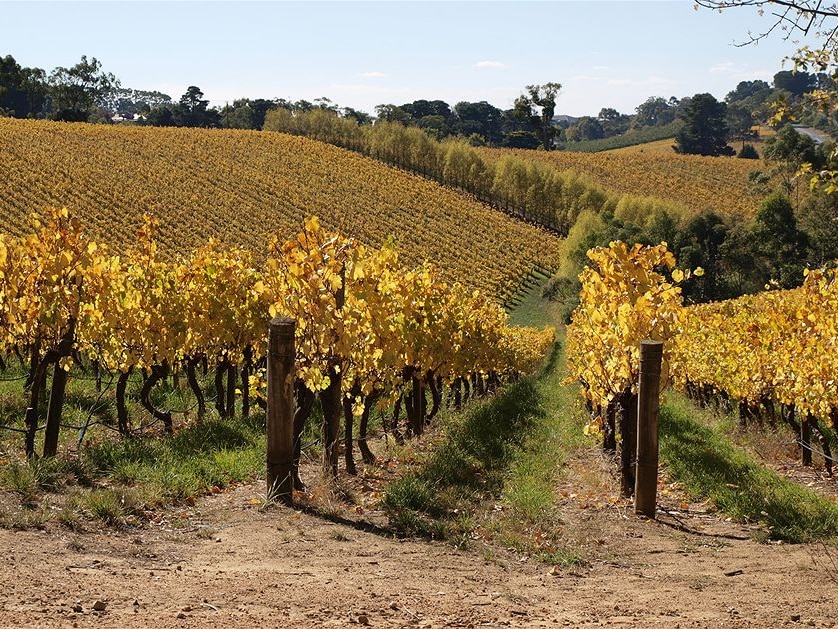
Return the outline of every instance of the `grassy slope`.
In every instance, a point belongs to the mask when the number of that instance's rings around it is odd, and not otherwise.
[[[104,397],[98,395],[91,377],[78,373],[69,379],[66,406],[62,419],[61,455],[53,459],[24,460],[21,447],[22,434],[0,429],[0,526],[28,528],[54,520],[73,528],[91,517],[112,524],[132,523],[143,519],[145,510],[181,501],[191,502],[197,496],[264,475],[266,439],[264,432],[264,413],[257,410],[248,421],[240,418],[220,420],[212,414],[201,424],[193,423],[180,430],[171,438],[164,438],[154,426],[138,429],[133,438],[122,440],[115,433],[116,412],[107,380]],[[0,383],[0,417],[22,418],[21,379],[15,379],[15,366],[11,364]],[[156,403],[171,408],[186,408],[193,404],[192,395],[167,384],[156,388],[153,394]],[[137,376],[129,384],[129,407],[140,405],[134,401],[143,382]],[[211,377],[204,380],[205,395],[211,395]]]
[[[701,498],[707,498],[720,510],[738,521],[758,522],[765,526],[768,537],[794,542],[838,537],[838,506],[807,488],[784,478],[762,464],[732,441],[723,421],[709,413],[700,411],[680,396],[673,395],[671,401],[662,406],[660,419],[661,439],[661,458],[672,477],[683,483],[690,493]]]

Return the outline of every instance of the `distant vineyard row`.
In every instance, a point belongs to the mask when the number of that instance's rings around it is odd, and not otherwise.
[[[433,179],[448,186],[462,189],[501,209],[565,235],[583,210],[598,213],[613,211],[620,203],[641,201],[645,207],[658,208],[677,217],[697,215],[711,209],[723,216],[752,217],[767,190],[752,188],[748,174],[759,165],[756,161],[728,158],[714,158],[686,155],[616,155],[609,153],[546,152],[529,150],[474,148],[463,139],[438,142],[421,129],[394,123],[359,126],[355,121],[321,110],[300,113],[278,108],[268,113],[264,128],[309,137],[353,150]]]
[[[376,247],[395,240],[406,264],[417,265],[428,259],[438,264],[446,281],[457,281],[503,300],[535,269],[552,270],[557,266],[558,239],[546,231],[510,218],[467,196],[334,147],[281,134],[223,130],[167,129],[55,123],[0,118],[0,212],[4,219],[3,231],[16,235],[26,233],[28,213],[48,205],[70,207],[88,227],[93,237],[118,249],[131,243],[144,211],[159,217],[161,254],[169,256],[194,250],[215,236],[228,245],[248,247],[260,259],[267,255],[263,245],[273,233],[292,235],[305,216],[319,213],[325,225]]]

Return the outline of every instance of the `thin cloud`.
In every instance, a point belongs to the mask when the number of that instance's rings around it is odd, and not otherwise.
[[[375,71],[371,71],[367,72],[363,72],[360,76],[366,78],[381,78],[386,76],[383,72]]]
[[[651,76],[643,79],[633,79],[613,78],[608,80],[607,84],[611,86],[631,86],[638,87],[661,86],[678,86],[682,82],[678,81],[655,76]]]
[[[722,61],[722,62],[708,68],[707,72],[716,76],[720,76],[733,81],[753,81],[757,79],[761,79],[770,82],[777,70],[755,70],[744,64],[734,63],[731,61]]]
[[[714,74],[723,74],[727,75],[739,73],[745,68],[730,61],[726,61],[717,64],[709,68],[709,73]]]
[[[504,63],[499,61],[486,60],[475,63],[473,66],[475,68],[482,69],[486,68],[497,69],[502,69],[509,67]]]
[[[708,73],[714,75],[726,77],[732,80],[741,80],[770,79],[774,76],[775,72],[763,69],[759,70],[755,70],[744,64],[739,64],[729,61],[724,61],[708,68]]]

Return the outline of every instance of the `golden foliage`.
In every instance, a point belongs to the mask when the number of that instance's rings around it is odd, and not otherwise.
[[[70,124],[0,118],[0,209],[6,233],[19,236],[28,232],[27,216],[34,209],[49,205],[68,207],[84,222],[93,238],[119,252],[130,248],[144,212],[158,216],[160,255],[166,260],[189,255],[215,237],[223,246],[248,248],[259,261],[267,257],[265,245],[274,233],[290,239],[307,215],[318,214],[327,228],[349,234],[370,246],[381,247],[392,238],[398,245],[405,263],[414,266],[431,259],[448,282],[458,281],[502,300],[536,267],[552,270],[558,265],[558,239],[547,232],[499,213],[467,196],[336,147],[279,133]]]
[[[665,243],[655,246],[635,245],[631,247],[617,240],[606,247],[589,250],[588,255],[594,265],[585,267],[580,275],[581,287],[579,306],[575,309],[567,332],[568,382],[580,382],[583,386],[583,395],[594,406],[606,407],[610,401],[626,390],[636,391],[639,373],[639,347],[642,339],[669,341],[677,331],[682,310],[680,288],[677,283],[684,275],[678,275],[669,281],[661,271],[675,269],[675,260]],[[669,357],[668,343],[664,343],[664,375]]]
[[[673,152],[645,154],[638,152],[610,152],[588,153],[561,151],[550,152],[501,149],[481,149],[483,155],[493,162],[500,161],[504,156],[512,154],[524,159],[546,162],[561,171],[573,171],[615,194],[653,197],[681,206],[688,217],[711,209],[725,217],[752,218],[763,197],[761,193],[754,192],[749,184],[748,176],[751,171],[766,168],[762,162],[728,157],[707,157],[691,155],[678,155]]]
[[[830,421],[832,409],[838,408],[838,381],[835,374],[838,363],[838,280],[834,271],[809,271],[801,288],[784,291],[771,291],[727,301],[693,306],[686,309],[681,333],[674,339],[671,371],[676,385],[685,387],[689,384],[709,387],[734,399],[756,404],[767,398],[785,404],[794,404],[800,415],[810,414]]]
[[[32,232],[21,237],[0,235],[0,350],[37,346],[46,352],[60,343],[66,331],[76,324],[74,346],[107,368],[124,372],[136,366],[175,365],[187,358],[202,355],[227,363],[240,364],[247,346],[264,356],[268,319],[280,313],[296,319],[297,374],[312,392],[328,387],[330,369],[341,373],[346,394],[358,385],[362,394],[395,393],[403,384],[402,371],[407,367],[420,374],[432,373],[450,380],[476,372],[515,373],[536,368],[554,341],[552,328],[541,331],[511,327],[504,309],[480,293],[444,281],[438,268],[426,262],[412,269],[402,267],[392,246],[376,250],[323,228],[317,216],[307,218],[301,231],[291,241],[273,237],[263,271],[257,270],[248,251],[226,247],[212,239],[191,254],[172,261],[160,260],[155,218],[145,216],[134,246],[123,256],[112,255],[86,235],[79,222],[65,209],[50,209],[45,220],[32,218]]]

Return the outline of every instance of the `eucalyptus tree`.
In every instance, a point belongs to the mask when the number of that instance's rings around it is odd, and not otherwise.
[[[555,114],[556,100],[558,94],[561,89],[562,85],[553,81],[542,85],[528,85],[525,92],[515,100],[513,112],[516,117],[527,122],[539,132],[544,150],[551,150],[556,130],[552,122]]]

